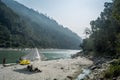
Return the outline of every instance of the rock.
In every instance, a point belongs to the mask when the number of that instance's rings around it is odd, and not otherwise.
[[[94,65],[95,66],[93,66],[89,69],[93,70],[97,68],[98,67]]]
[[[74,78],[71,76],[67,76],[67,78],[69,78],[71,80]]]
[[[104,80],[104,78],[100,78],[97,80]]]
[[[112,80],[117,80],[116,76],[115,78],[114,76]]]
[[[108,63],[114,65],[115,65],[117,61],[117,59],[113,59],[113,60]]]
[[[120,80],[120,76],[116,79],[119,80]]]
[[[62,66],[61,69],[64,69]]]
[[[96,67],[99,69],[102,67],[101,63],[100,65],[99,63]]]

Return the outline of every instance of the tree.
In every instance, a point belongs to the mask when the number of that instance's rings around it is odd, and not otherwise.
[[[119,53],[120,49],[119,51],[120,47],[119,44],[120,36],[119,38],[120,30],[120,26],[119,28],[120,24],[119,20],[120,12],[120,0],[115,0],[112,2],[106,2],[104,5],[105,8],[104,9],[102,13],[101,11],[100,17],[99,17],[95,20],[90,22],[92,32],[89,38],[87,38],[84,40],[83,41],[83,45],[82,45],[84,49],[84,51],[91,51],[91,50],[95,52],[98,55],[107,55],[112,56],[117,54],[115,53]],[[91,45],[93,46],[90,46]]]
[[[113,0],[113,16],[120,24],[120,0]]]

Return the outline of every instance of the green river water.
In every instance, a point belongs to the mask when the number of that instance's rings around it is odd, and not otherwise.
[[[39,49],[39,53],[44,55],[48,60],[53,60],[63,58],[70,58],[71,56],[72,55],[80,51],[81,50],[72,50],[58,49]],[[25,55],[31,51],[29,50],[7,50],[3,49],[5,50],[0,50],[0,64],[2,64],[3,58],[6,58],[6,63],[14,63],[21,57]]]

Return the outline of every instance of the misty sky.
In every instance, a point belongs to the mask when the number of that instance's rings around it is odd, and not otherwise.
[[[104,2],[109,2],[112,0],[15,0],[18,1],[26,6],[34,9],[35,10],[39,11],[41,13],[47,14],[47,16],[49,16],[56,20],[57,22],[65,27],[67,27],[80,36],[83,37],[83,34],[86,27],[90,27],[90,24],[89,24],[91,20],[95,20],[100,14],[101,10],[102,12],[104,8]]]

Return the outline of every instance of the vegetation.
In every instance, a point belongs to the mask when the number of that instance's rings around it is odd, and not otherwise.
[[[85,53],[88,54],[91,52],[95,55],[94,56],[98,55],[101,56],[116,56],[120,55],[120,0],[114,0],[111,2],[106,2],[104,5],[105,8],[104,9],[102,13],[101,11],[100,17],[97,18],[97,19],[90,22],[91,26],[91,29],[89,38],[84,39],[82,44],[81,45],[82,48]]]
[[[120,59],[115,61],[114,60],[113,64],[111,64],[109,68],[105,71],[104,76],[106,78],[110,80],[112,80],[112,79],[117,77],[120,76]]]
[[[61,25],[60,25],[54,20],[50,18],[43,14],[39,13],[38,12],[28,8],[23,5],[20,4],[13,0],[0,0],[3,2],[0,2],[0,39],[0,47],[22,47],[20,48],[29,47],[36,47],[34,46],[41,48],[55,48],[72,49],[78,49],[81,41],[80,37],[67,28],[65,28]],[[5,4],[1,3],[4,2]]]
[[[27,28],[25,25],[25,24],[23,20],[20,20],[19,16],[15,14],[12,10],[7,7],[6,6],[6,5],[1,2],[0,3],[0,47],[6,47],[4,48],[11,47],[25,47],[29,45],[27,44],[33,44],[30,42],[26,40],[29,40],[29,36],[28,38],[27,34],[28,36],[27,31],[28,33]]]
[[[113,58],[111,59],[116,58],[120,58],[120,0],[114,0],[111,2],[106,2],[104,5],[105,8],[104,9],[102,13],[101,11],[100,17],[97,18],[97,19],[90,22],[91,28],[91,30],[85,30],[86,35],[89,35],[89,37],[86,37],[83,41],[81,45],[80,43],[80,46],[83,50],[84,54],[89,55],[91,55],[95,57],[96,58],[98,57]],[[119,59],[115,61],[109,66],[109,68],[108,69],[102,72],[102,74],[100,73],[103,77],[103,79],[108,80],[114,80],[112,79],[116,80],[120,75],[120,59]]]

